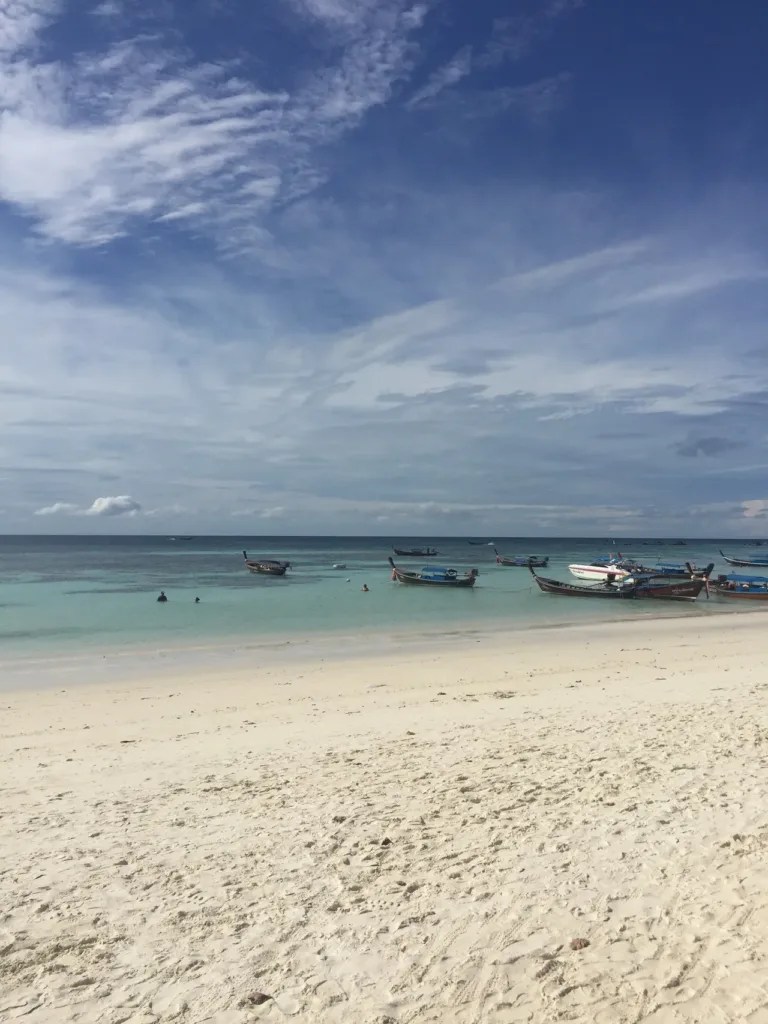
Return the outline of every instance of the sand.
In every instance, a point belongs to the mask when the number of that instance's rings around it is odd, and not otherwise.
[[[266,1022],[384,1024],[388,1022],[685,1022],[768,1021],[768,727],[765,619],[759,614],[536,631],[444,650],[381,654],[374,658],[258,664],[222,671],[157,664],[154,678],[119,681],[106,663],[54,690],[55,668],[35,689],[0,694],[0,1021],[219,1024]]]

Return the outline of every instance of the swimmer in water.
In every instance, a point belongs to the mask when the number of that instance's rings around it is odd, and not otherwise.
[[[161,592],[157,600],[158,603],[164,603],[168,600],[163,590]]]
[[[200,603],[200,599],[199,597],[195,597],[195,602],[193,603]]]
[[[361,589],[362,592],[369,592],[369,589],[367,584],[363,584],[362,588]]]

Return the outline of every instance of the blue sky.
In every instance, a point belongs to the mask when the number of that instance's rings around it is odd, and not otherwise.
[[[153,0],[0,0],[0,531],[619,535],[767,535],[768,506],[768,144],[765,4],[686,0],[663,5],[591,0],[460,3],[449,0]]]

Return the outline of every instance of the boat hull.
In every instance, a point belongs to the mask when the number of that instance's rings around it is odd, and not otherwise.
[[[721,550],[720,553],[724,560],[731,565],[743,567],[754,567],[768,569],[768,559],[752,560],[738,559],[727,556]]]
[[[713,584],[711,589],[715,595],[726,599],[739,600],[768,601],[768,591],[764,590],[733,590]]]
[[[419,557],[423,558],[428,557],[435,557],[439,554],[436,550],[430,549],[418,550],[420,549],[401,549],[393,548],[394,553],[399,557]]]
[[[412,571],[404,570],[397,567],[391,558],[389,560],[392,567],[392,578],[399,583],[408,585],[450,588],[470,588],[474,586],[478,575],[476,570],[472,570],[467,574],[463,576],[456,575],[452,577],[424,576]]]
[[[651,583],[638,585],[635,591],[636,598],[652,598],[686,600],[695,600],[699,595],[706,585],[706,580],[702,579],[690,580],[655,584]]]
[[[272,566],[246,563],[246,566],[249,572],[256,574],[266,575],[280,577],[285,575],[287,571],[288,566]]]
[[[243,554],[246,568],[252,573],[256,574],[280,577],[285,575],[287,570],[290,566],[289,562],[270,559],[249,559],[245,550]]]
[[[589,598],[619,600],[633,598],[636,590],[636,586],[615,587],[607,585],[607,581],[603,581],[604,585],[591,587],[554,580],[539,576],[534,572],[533,568],[529,567],[531,574],[542,592],[570,597],[584,597]]]

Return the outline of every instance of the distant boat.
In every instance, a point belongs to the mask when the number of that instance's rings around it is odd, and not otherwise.
[[[332,567],[333,569],[340,570],[347,569],[347,564],[345,563],[334,563]]]
[[[749,559],[740,559],[727,556],[720,549],[720,554],[727,563],[732,565],[746,567],[757,567],[768,568],[768,557],[762,556],[754,556]]]
[[[460,588],[474,587],[478,574],[478,569],[472,569],[460,577],[456,570],[450,568],[424,567],[421,572],[399,569],[390,556],[389,561],[392,568],[392,578],[400,583],[414,585],[421,585]]]
[[[712,582],[711,586],[716,595],[725,598],[741,600],[768,600],[768,577],[737,574],[721,575]]]
[[[289,562],[270,559],[249,559],[245,550],[243,551],[246,567],[252,573],[276,576],[285,576],[287,569],[291,567]]]
[[[549,562],[549,558],[545,556],[527,555],[505,556],[499,555],[498,551],[494,548],[496,556],[496,563],[503,566],[514,567],[527,567],[531,566],[538,567],[546,567]]]
[[[392,548],[396,556],[403,557],[435,557],[438,553],[435,549],[429,547],[422,549],[413,548],[411,549]]]
[[[484,542],[486,541],[474,541],[470,540],[467,544],[474,546],[493,546],[494,542],[492,541]]]

